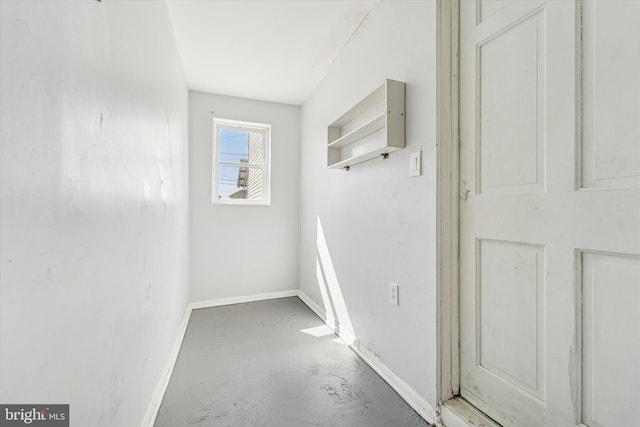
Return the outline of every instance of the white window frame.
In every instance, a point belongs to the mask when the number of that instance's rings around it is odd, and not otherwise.
[[[224,205],[270,205],[270,174],[271,152],[270,148],[271,130],[271,125],[269,124],[250,122],[217,118],[213,117],[213,127],[212,150],[213,154],[212,171],[212,203]],[[220,128],[235,130],[248,130],[261,132],[263,135],[264,146],[263,153],[262,165],[252,164],[251,165],[231,162],[220,162],[218,158],[219,146],[218,138]],[[249,166],[253,168],[260,168],[262,172],[262,196],[261,200],[240,199],[219,199],[218,183],[219,169],[219,165],[226,166]]]

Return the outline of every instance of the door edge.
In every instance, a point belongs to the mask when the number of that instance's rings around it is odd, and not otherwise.
[[[436,312],[437,326],[437,346],[436,389],[437,401],[441,403],[459,394],[459,359],[458,284],[458,270],[459,198],[458,179],[459,173],[458,104],[458,56],[459,0],[437,0],[437,13],[436,79],[437,127],[436,217],[437,229],[436,246],[437,256]]]

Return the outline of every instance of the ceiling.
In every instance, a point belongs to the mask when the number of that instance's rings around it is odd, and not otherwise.
[[[369,12],[379,6],[382,0],[208,0],[167,0],[168,7],[189,88],[195,90],[296,105],[301,105],[324,77],[335,59],[354,34],[364,25]]]

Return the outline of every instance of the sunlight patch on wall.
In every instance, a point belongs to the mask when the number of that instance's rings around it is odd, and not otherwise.
[[[151,117],[139,117],[134,128],[132,118],[115,114],[104,113],[100,114],[73,110],[66,106],[61,118],[63,125],[61,126],[59,162],[61,195],[70,199],[100,200],[139,200],[173,202],[173,195],[170,186],[172,179],[172,149],[168,126]],[[87,126],[81,126],[77,123],[91,123]]]
[[[342,292],[338,278],[332,261],[321,222],[319,216],[317,219],[317,250],[316,275],[319,287],[322,297],[328,323],[334,326],[344,340],[351,344],[355,341],[355,334],[351,320]]]

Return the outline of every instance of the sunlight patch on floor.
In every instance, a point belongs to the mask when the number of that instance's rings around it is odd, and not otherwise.
[[[335,334],[334,333],[334,331],[326,325],[322,325],[314,327],[313,327],[300,330],[300,332],[313,336],[317,338]]]
[[[334,325],[336,329],[340,334],[342,338],[351,344],[355,339],[355,334],[336,272],[331,257],[320,218],[318,216],[317,221],[317,252],[316,275],[322,297],[325,310],[327,314],[327,323]]]

